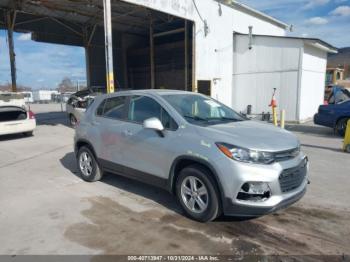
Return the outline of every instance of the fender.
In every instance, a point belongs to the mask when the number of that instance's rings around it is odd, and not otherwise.
[[[171,167],[168,180],[168,190],[173,194],[174,194],[175,176],[175,168],[180,161],[185,160],[193,161],[206,167],[210,170],[213,175],[213,177],[218,187],[219,192],[221,197],[221,203],[224,198],[225,200],[224,193],[224,192],[220,182],[219,176],[218,176],[216,171],[212,165],[207,161],[203,159],[196,157],[187,155],[183,155],[176,158],[173,162],[171,166]]]
[[[90,142],[84,139],[80,139],[77,141],[76,142],[74,146],[74,151],[76,156],[78,153],[78,144],[81,143],[87,144],[90,148],[95,157],[97,157],[96,153],[94,149],[94,148]]]

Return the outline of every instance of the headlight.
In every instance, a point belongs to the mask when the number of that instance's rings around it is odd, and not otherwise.
[[[251,150],[235,146],[224,143],[216,143],[217,146],[220,150],[223,153],[228,157],[235,160],[242,162],[250,163],[265,164],[270,164],[274,162],[275,161],[274,154],[269,152],[266,152]]]

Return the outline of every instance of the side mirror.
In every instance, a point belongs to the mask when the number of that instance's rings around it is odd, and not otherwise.
[[[154,117],[155,118],[150,118],[145,120],[143,123],[143,127],[146,129],[150,129],[154,130],[159,134],[162,136],[164,136],[163,131],[164,131],[164,127],[160,120],[159,119]]]

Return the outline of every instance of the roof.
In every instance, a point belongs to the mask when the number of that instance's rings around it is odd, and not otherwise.
[[[282,36],[264,35],[252,35],[255,37],[266,37],[275,38],[288,39],[301,40],[314,47],[325,51],[329,53],[338,53],[338,48],[337,48],[330,44],[320,39],[316,38],[295,37],[293,36]],[[248,34],[236,33],[238,35],[248,36]]]
[[[252,15],[266,21],[276,25],[286,30],[290,29],[290,25],[279,20],[262,12],[261,12],[246,5],[235,0],[228,0],[230,1],[224,0],[214,0],[221,3],[225,5],[239,10]]]
[[[6,28],[5,23],[5,19],[3,10],[16,10],[16,18],[15,31],[27,32],[34,32],[38,31],[40,33],[57,35],[56,29],[52,27],[52,24],[59,25],[61,30],[66,29],[68,33],[74,33],[75,36],[81,38],[83,35],[82,27],[89,26],[93,27],[96,26],[103,27],[103,0],[34,0],[26,1],[0,0],[0,28]],[[121,0],[119,1],[112,1],[111,5],[113,29],[119,31],[148,37],[150,16],[152,16],[155,33],[176,29],[182,20],[174,16],[169,16],[168,14],[152,10],[143,6],[129,3]],[[44,31],[45,28],[50,28],[49,32]]]

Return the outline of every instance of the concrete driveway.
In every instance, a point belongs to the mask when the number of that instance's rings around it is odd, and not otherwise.
[[[74,130],[68,127],[65,114],[60,112],[60,105],[33,105],[32,109],[37,115],[39,124],[34,137],[8,136],[0,138],[0,254],[10,255],[31,254],[86,254],[90,255],[103,254],[222,254],[239,256],[276,254],[283,255],[335,255],[350,254],[350,203],[349,190],[350,177],[349,155],[340,151],[342,140],[333,135],[331,130],[310,125],[289,127],[300,137],[304,150],[309,156],[311,163],[311,184],[306,196],[293,207],[258,219],[244,221],[231,218],[221,218],[216,221],[205,224],[198,223],[185,218],[172,196],[162,190],[114,175],[108,175],[99,183],[84,183],[77,175],[77,169],[73,152],[73,138]]]

